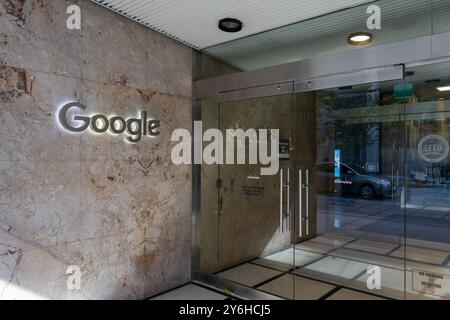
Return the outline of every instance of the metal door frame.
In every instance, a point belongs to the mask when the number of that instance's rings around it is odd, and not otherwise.
[[[215,97],[218,102],[230,101],[292,93],[304,92],[352,85],[403,79],[405,67],[424,65],[441,62],[450,61],[450,32],[390,44],[371,47],[325,57],[317,58],[251,71],[242,72],[193,82],[193,120],[201,121],[201,98]],[[248,297],[258,299],[267,297],[257,290],[249,289],[209,274],[199,272],[199,260],[200,254],[198,221],[201,213],[201,166],[192,164],[192,175],[192,250],[191,275],[193,280],[199,280],[228,289],[243,293]]]

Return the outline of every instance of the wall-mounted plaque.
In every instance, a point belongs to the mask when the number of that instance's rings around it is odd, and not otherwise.
[[[282,160],[289,160],[290,148],[290,143],[289,139],[280,139],[279,142],[279,159]]]
[[[261,195],[265,188],[261,187],[243,186],[242,188],[245,195],[252,196],[257,196]]]

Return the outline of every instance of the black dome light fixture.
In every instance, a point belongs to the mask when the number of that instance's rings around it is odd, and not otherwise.
[[[373,40],[373,36],[371,33],[365,32],[355,32],[357,33],[353,33],[348,36],[347,41],[350,45],[366,45],[372,42]]]
[[[238,32],[242,30],[243,23],[239,20],[234,18],[223,18],[225,19],[221,19],[218,24],[219,29],[225,32],[232,33]]]

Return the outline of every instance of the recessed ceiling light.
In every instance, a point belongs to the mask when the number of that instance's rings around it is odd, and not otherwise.
[[[441,87],[437,87],[437,90],[442,91],[440,92],[446,91],[450,91],[450,86],[445,86]]]
[[[367,32],[359,32],[351,34],[350,34],[347,39],[347,42],[352,45],[364,45],[368,44],[372,42],[373,38],[372,34],[371,34]]]
[[[225,19],[221,19],[218,24],[219,29],[225,32],[229,32],[231,33],[238,32],[242,30],[243,23],[240,20],[232,18],[223,18]]]

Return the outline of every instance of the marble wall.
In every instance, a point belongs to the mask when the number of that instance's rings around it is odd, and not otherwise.
[[[82,299],[141,299],[190,280],[191,214],[191,166],[174,166],[170,160],[171,147],[170,134],[176,128],[191,128],[192,53],[191,49],[86,0],[0,0],[0,299],[21,298]],[[93,112],[134,117],[142,108],[161,121],[161,134],[156,138],[143,138],[138,144],[128,144],[119,136],[86,134],[70,134],[63,131],[56,122],[57,106],[69,100],[81,101]],[[66,9],[71,3],[81,6],[82,30],[66,29]],[[71,265],[79,266],[81,271],[81,290],[68,290],[66,270]]]

